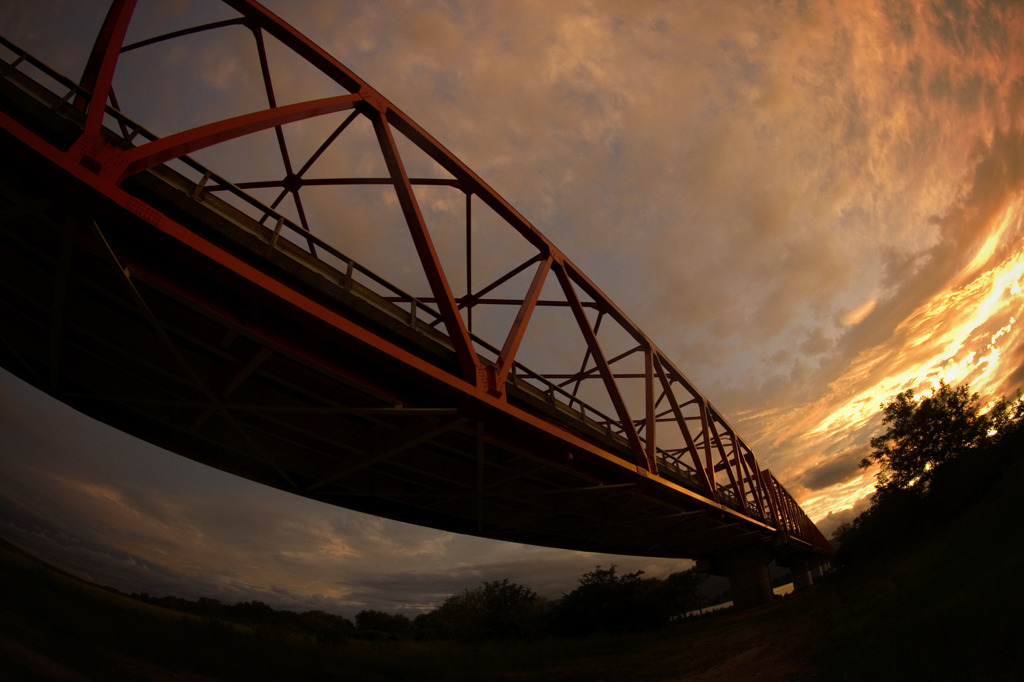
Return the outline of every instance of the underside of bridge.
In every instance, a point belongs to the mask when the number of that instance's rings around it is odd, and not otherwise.
[[[286,220],[265,207],[259,221],[208,191],[209,171],[197,179],[158,161],[182,155],[211,134],[205,129],[177,146],[157,140],[135,147],[125,117],[109,109],[121,132],[92,116],[81,86],[61,97],[16,68],[30,57],[7,45],[19,58],[0,64],[0,149],[0,365],[89,416],[192,459],[277,488],[354,510],[449,531],[552,547],[644,556],[711,558],[714,569],[750,586],[747,604],[766,598],[761,567],[769,561],[828,555],[828,543],[716,412],[588,280],[474,176],[452,160],[450,167],[465,196],[482,195],[539,249],[535,279],[503,348],[488,358],[474,352],[458,310],[483,300],[479,293],[455,302],[440,271],[429,275],[439,313],[415,298],[397,300],[356,277],[352,260],[323,258],[332,247],[309,234],[307,243],[281,237]],[[525,380],[514,356],[548,270],[556,273],[589,347],[577,380],[598,377],[609,390],[618,418],[607,418],[548,382]],[[577,291],[590,292],[589,305],[623,324],[646,360],[646,405],[640,418],[631,417],[616,387],[617,375],[601,349]],[[315,107],[348,107],[373,120],[414,237],[421,221],[411,184],[389,143],[389,125],[415,132],[414,125],[349,73],[332,66],[354,94],[317,101]],[[115,3],[85,84],[99,90],[113,50],[106,44],[130,3]],[[290,29],[253,2],[229,2],[255,26],[289,41]],[[675,423],[681,448],[660,447],[653,436],[659,420]],[[272,107],[259,120],[249,117],[235,127],[279,124],[295,113]],[[676,400],[671,385],[687,387],[692,399]],[[429,240],[416,245],[429,256]]]
[[[645,477],[623,483],[616,463],[573,455],[571,444],[556,435],[530,428],[499,410],[473,409],[443,385],[424,386],[423,377],[409,377],[385,352],[259,290],[254,285],[88,193],[53,169],[40,169],[21,156],[16,177],[4,173],[0,211],[3,325],[2,362],[7,369],[86,414],[178,453],[259,482],[360,511],[437,528],[519,542],[610,553],[681,557],[717,553],[764,535],[752,529],[746,535],[714,513],[662,499],[675,492]],[[388,319],[354,293],[323,278],[292,279],[284,266],[276,274],[309,297],[381,331],[409,329],[404,322]],[[450,349],[422,348],[407,340],[407,349],[455,362]],[[16,149],[17,142],[8,138],[5,149]]]

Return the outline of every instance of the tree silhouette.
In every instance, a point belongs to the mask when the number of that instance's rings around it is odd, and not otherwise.
[[[547,603],[530,588],[503,579],[499,581],[484,582],[480,587],[448,597],[438,609],[417,619],[417,624],[432,635],[448,639],[474,641],[532,637],[543,634]]]
[[[916,400],[912,389],[896,395],[888,404],[882,404],[883,424],[887,425],[886,431],[870,440],[872,451],[869,456],[861,461],[860,467],[868,467],[875,463],[880,465],[876,487],[879,492],[914,489],[918,492],[925,491],[936,468],[955,457],[969,453],[989,444],[991,433],[997,425],[992,414],[982,414],[977,393],[970,393],[966,385],[954,388],[943,382],[927,397]],[[1011,420],[1009,403],[1001,403],[1003,407],[1000,414],[1008,425]]]
[[[943,382],[929,396],[918,399],[908,390],[895,396],[882,406],[885,431],[870,440],[872,453],[860,463],[862,467],[880,464],[871,507],[851,522],[840,526],[834,535],[840,546],[837,558],[846,563],[872,557],[889,557],[902,550],[916,539],[931,537],[984,497],[1024,449],[1024,403],[1019,392],[1014,400],[999,398],[984,413],[977,393],[971,393],[966,385],[954,389]]]
[[[411,619],[401,614],[391,614],[376,610],[363,610],[355,615],[355,626],[358,636],[369,639],[404,639],[411,638],[415,629]]]
[[[594,571],[585,574],[580,578],[578,587],[562,599],[557,608],[556,618],[559,629],[563,634],[577,635],[601,632],[611,633],[638,632],[660,628],[698,606],[698,588],[705,578],[694,569],[673,574],[665,580],[643,578],[643,570],[619,575],[614,564],[606,569],[597,566]]]

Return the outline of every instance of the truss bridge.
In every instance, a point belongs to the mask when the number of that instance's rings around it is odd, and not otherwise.
[[[808,584],[833,549],[791,496],[684,373],[563,252],[441,143],[339,61],[262,6],[247,0],[202,3],[205,14],[189,25],[164,25],[128,0],[115,0],[102,23],[88,28],[80,74],[63,74],[7,37],[0,39],[0,365],[85,414],[186,457],[271,486],[350,509],[458,533],[553,547],[631,555],[696,558],[731,578],[739,606],[770,597],[765,566],[773,559],[792,566],[799,586]],[[220,53],[240,63],[237,82],[211,84],[203,59]]]

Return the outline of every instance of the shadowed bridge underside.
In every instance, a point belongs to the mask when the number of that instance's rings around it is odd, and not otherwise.
[[[0,174],[0,360],[6,369],[88,415],[182,455],[262,483],[343,507],[449,531],[546,546],[623,554],[674,557],[715,556],[752,545],[767,545],[779,559],[796,552],[829,553],[830,546],[782,487],[710,405],[640,331],[575,266],[483,182],[373,89],[255,2],[226,2],[239,17],[196,28],[189,35],[241,26],[255,35],[269,108],[162,137],[151,135],[119,109],[111,88],[119,55],[183,36],[182,31],[124,44],[134,2],[114,2],[80,82],[68,81],[5,40],[0,72],[0,144],[6,153]],[[330,177],[334,185],[386,187],[393,193],[428,290],[411,296],[342,253],[344,240],[322,238],[310,223],[298,193],[313,182],[291,166],[282,130],[293,121],[338,114],[343,120],[313,156],[318,159],[356,118],[365,121],[384,163],[382,177]],[[417,199],[425,187],[443,186],[463,197],[468,243],[473,202],[512,229],[529,249],[525,259],[493,277],[456,297]],[[187,155],[259,131],[275,131],[287,169],[273,186],[294,199],[296,220],[214,173]],[[531,372],[517,356],[539,309],[563,313],[582,349],[565,371]],[[265,43],[271,36],[334,81],[341,94],[282,105],[276,101]],[[491,346],[472,326],[489,305],[514,312]],[[444,170],[435,177],[410,178],[400,150],[410,143]],[[584,398],[588,385],[605,401],[598,407]],[[557,337],[551,353],[573,344]],[[468,246],[464,270],[469,273],[474,259]],[[504,293],[520,281],[518,296]]]

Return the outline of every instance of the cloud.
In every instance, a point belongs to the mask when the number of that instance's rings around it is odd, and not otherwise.
[[[942,217],[933,221],[942,237],[921,256],[922,267],[899,281],[893,292],[836,342],[842,356],[854,358],[848,367],[830,382],[828,395],[805,407],[805,417],[774,442],[793,453],[792,467],[799,467],[799,457],[817,447],[837,454],[821,458],[793,480],[796,485],[807,487],[809,495],[830,484],[835,486],[835,505],[850,498],[841,492],[843,471],[851,470],[856,451],[878,427],[878,404],[907,387],[923,391],[943,378],[953,384],[967,383],[988,398],[1014,391],[1020,382],[1005,379],[1019,354],[1021,328],[1018,323],[1024,310],[1021,288],[1024,281],[1024,260],[1014,247],[1024,235],[1024,179],[1017,170],[1024,159],[1024,149],[1015,133],[996,131],[993,143],[979,146],[971,170],[957,200]],[[790,449],[785,437],[796,440]]]
[[[861,514],[870,508],[871,500],[871,496],[865,496],[856,501],[852,506],[842,511],[834,512],[829,512],[827,516],[817,521],[816,525],[827,538],[831,538],[835,532],[842,524],[851,522]]]
[[[996,105],[1007,97],[1005,52],[1015,48],[1011,32],[992,28],[1018,20],[996,8],[972,9],[968,32],[977,32],[979,47],[968,50],[944,34],[945,16],[939,9],[894,10],[886,4],[835,7],[687,6],[666,14],[650,5],[625,9],[615,3],[415,4],[398,13],[385,7],[337,9],[317,2],[300,14],[286,4],[271,7],[331,49],[457,153],[568,253],[673,357],[695,359],[681,363],[705,391],[728,408],[745,409],[787,383],[820,393],[828,377],[793,353],[793,335],[814,324],[822,338],[836,340],[871,307],[865,301],[897,298],[891,286],[905,280],[905,271],[884,264],[915,264],[919,271],[935,273],[920,245],[936,242],[940,232],[923,220],[949,201],[970,145],[989,134]],[[930,83],[980,81],[993,96],[967,108]],[[396,258],[375,259],[369,231],[347,237],[360,260],[385,271]],[[402,286],[421,290],[424,278],[389,272]],[[750,376],[763,378],[755,391],[738,388]],[[253,168],[254,159],[234,153],[236,167]],[[388,232],[391,245],[403,241],[402,229]],[[312,205],[306,210],[324,217],[335,213]],[[358,206],[349,204],[349,216],[361,223]],[[290,83],[313,83],[296,75]]]
[[[872,474],[856,467],[888,394],[945,378],[968,381],[984,393],[1012,393],[1022,382],[1024,354],[1021,244],[1024,182],[1024,12],[1004,3],[704,3],[540,2],[274,2],[266,4],[379,89],[495,188],[590,275],[658,344],[732,422],[757,455],[825,526],[864,506]],[[68,556],[75,566],[131,583],[211,591],[205,596],[258,595],[267,602],[418,610],[445,593],[507,576],[555,597],[592,565],[613,559],[495,544],[367,518],[240,482],[66,416],[67,429],[53,430],[43,418],[52,408],[9,383],[0,394],[6,420],[0,491],[8,531]],[[146,54],[175,67],[165,79],[154,79],[140,51],[124,54],[118,100],[161,133],[267,105],[254,65],[251,35],[240,27]],[[401,255],[403,230],[393,196],[375,189],[365,195],[334,189],[311,192],[306,211],[351,253],[418,294],[425,281]],[[13,5],[0,20],[1,29],[71,76],[80,72],[90,45],[72,25],[98,25],[103,13],[41,0]],[[230,143],[202,158],[234,178],[257,179],[282,170],[273,133],[267,132],[255,151]],[[456,220],[463,204],[440,190],[420,193],[446,264],[464,253]],[[310,171],[318,178],[341,172],[381,175],[378,149],[353,135]],[[480,208],[474,247],[493,271],[522,256],[509,236]],[[285,59],[277,84],[282,102],[338,93],[323,80]],[[142,38],[167,17],[179,29],[217,3],[153,4],[139,7]],[[285,129],[296,158],[307,156],[338,121],[324,119]],[[53,41],[32,24],[30,8],[51,15],[69,40]],[[669,570],[669,565],[639,559],[627,569]],[[466,267],[454,264],[451,278],[461,283]]]
[[[853,478],[860,476],[861,472],[859,468],[860,463],[870,452],[870,447],[866,444],[857,445],[836,454],[815,462],[801,475],[794,480],[795,484],[800,485],[810,490],[816,491],[846,482]]]
[[[878,302],[878,297],[873,297],[863,304],[843,315],[841,319],[841,323],[846,326],[851,326],[856,325],[863,321],[874,309]]]

